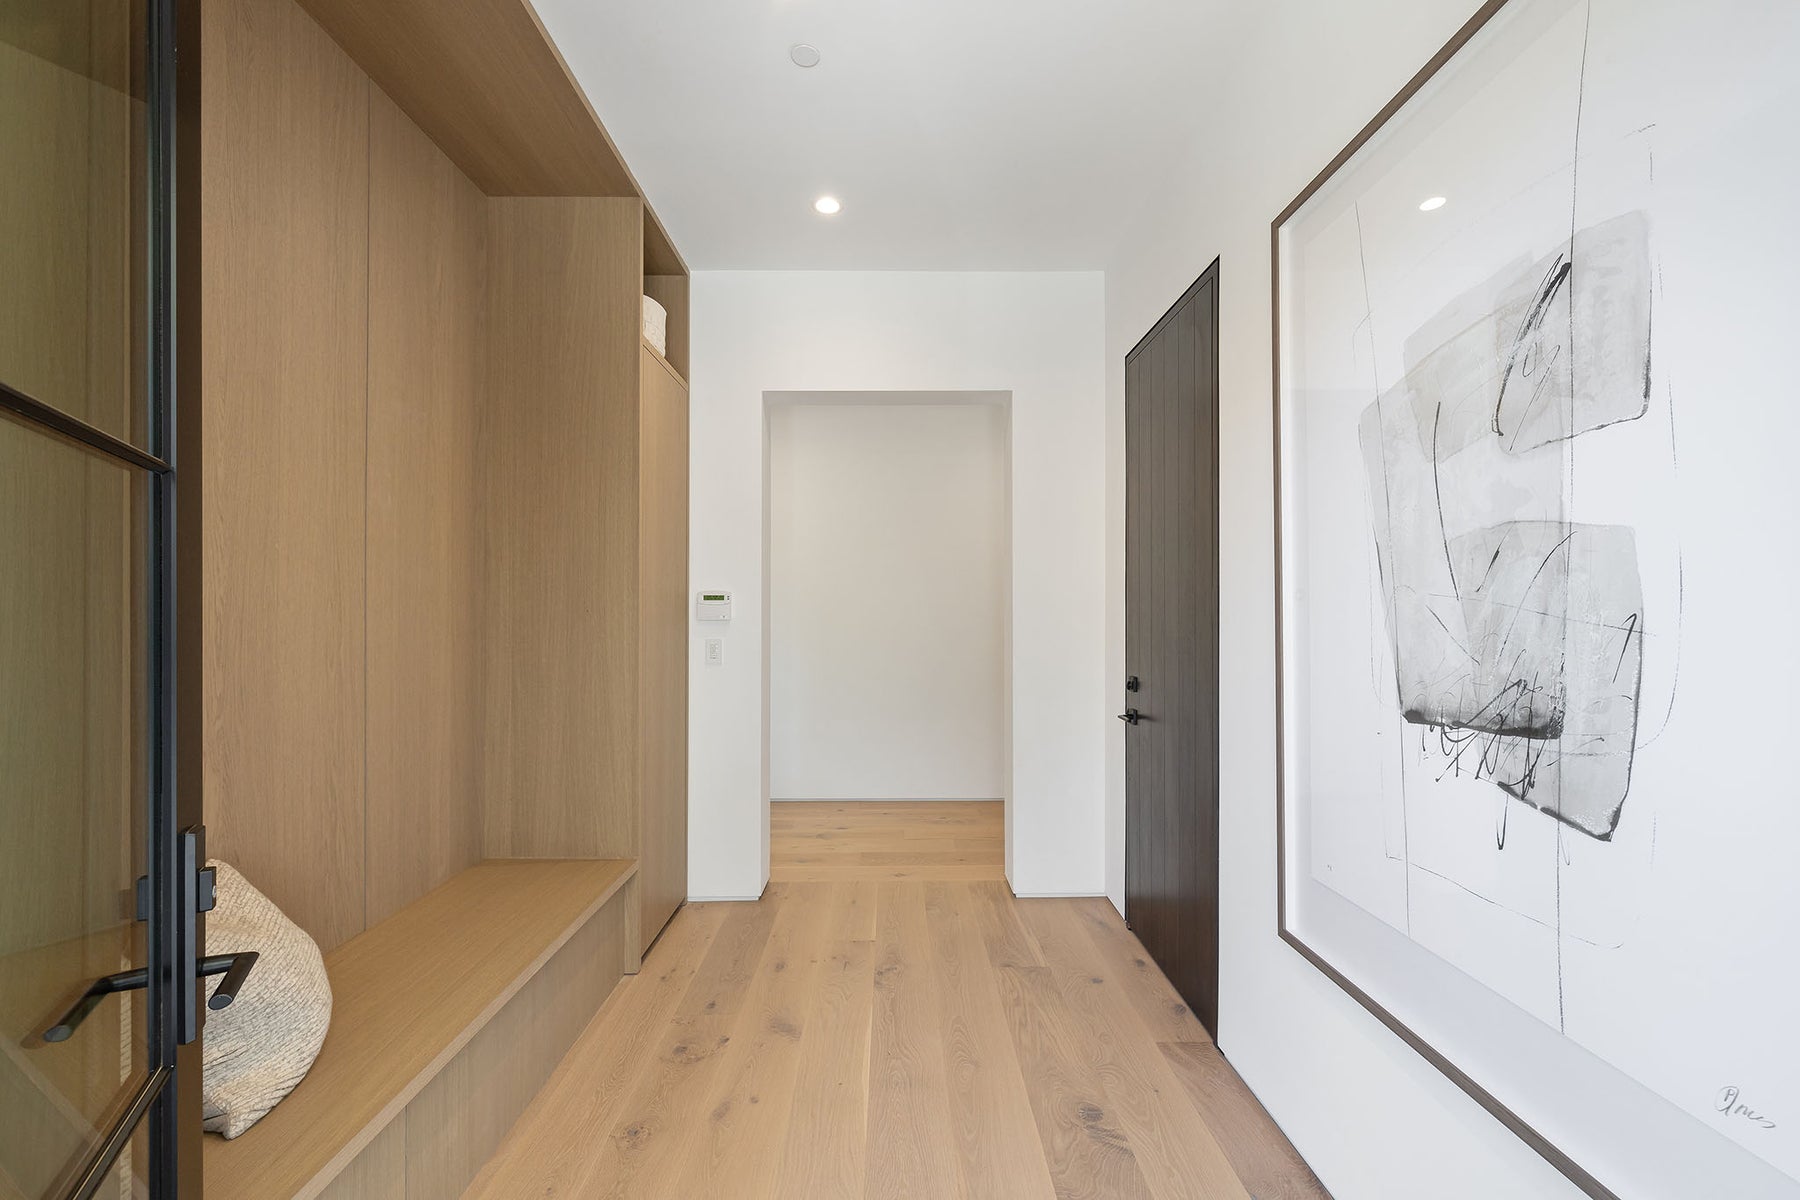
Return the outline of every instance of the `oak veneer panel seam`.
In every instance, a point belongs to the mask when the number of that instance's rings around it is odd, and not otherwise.
[[[334,991],[333,1032],[311,1074],[250,1133],[230,1142],[208,1138],[206,1147],[207,1187],[210,1197],[314,1196],[347,1166],[587,922],[593,919],[637,873],[635,861],[486,862],[470,869],[325,958]],[[418,1005],[431,974],[409,969],[407,957],[423,949],[434,951],[443,994],[452,1004],[461,998],[465,1011],[452,1013],[445,1035],[424,1038],[430,1056],[395,1061],[394,1048],[431,1021],[431,1013]],[[508,947],[535,946],[529,960],[504,964],[504,981],[497,989],[471,983],[482,971],[491,972]],[[365,1024],[364,1000],[378,1012],[412,1010],[413,1016],[371,1033]],[[485,929],[464,928],[457,937],[446,932],[471,911],[487,918]],[[347,1087],[366,1089],[384,1079],[391,1082],[363,1104],[343,1094]],[[528,887],[508,886],[520,875],[537,876]],[[531,936],[534,926],[554,930],[548,938]],[[353,1047],[345,1049],[342,1034],[348,1024]],[[467,1002],[471,994],[487,998],[477,1007]],[[307,1139],[332,1151],[309,1150]],[[369,1057],[345,1058],[366,1050]]]

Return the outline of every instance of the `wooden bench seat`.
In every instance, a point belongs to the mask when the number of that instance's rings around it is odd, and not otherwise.
[[[209,1200],[459,1195],[623,973],[636,971],[638,914],[634,860],[497,860],[480,863],[325,956],[335,998],[329,1035],[306,1080],[254,1127],[231,1142],[209,1134],[205,1140],[204,1183]]]

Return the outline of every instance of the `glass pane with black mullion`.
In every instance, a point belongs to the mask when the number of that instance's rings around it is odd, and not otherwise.
[[[66,440],[10,414],[0,414],[0,1196],[64,1196],[150,1075],[152,1047],[143,990],[94,993],[94,981],[139,968],[146,962],[146,926],[136,919],[136,880],[145,873],[149,809],[148,681],[150,473]],[[113,1169],[115,1178],[129,1178],[146,1166],[141,1150]]]
[[[9,402],[24,397],[142,449],[149,445],[147,370],[147,137],[145,0],[5,0],[0,5],[0,223],[0,386]]]

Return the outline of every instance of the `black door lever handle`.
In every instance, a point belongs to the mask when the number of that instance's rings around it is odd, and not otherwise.
[[[99,1005],[106,996],[121,992],[143,989],[148,986],[148,969],[141,968],[97,978],[59,1020],[43,1032],[42,1039],[47,1043],[58,1043],[68,1040],[77,1028]]]
[[[228,955],[209,957],[201,960],[198,974],[204,977],[222,973],[223,977],[207,1003],[208,1009],[216,1011],[228,1007],[236,998],[251,969],[259,959],[259,951],[246,951]]]
[[[1138,725],[1142,719],[1138,709],[1132,708],[1128,708],[1123,714],[1119,714],[1117,719],[1125,722],[1130,725]]]
[[[148,984],[148,970],[140,968],[95,979],[83,994],[59,1020],[42,1034],[43,1042],[56,1043],[68,1040],[79,1026],[109,994],[144,989]],[[224,976],[208,1003],[210,1010],[221,1010],[233,1002],[259,956],[258,952],[248,951],[234,954],[208,957],[198,963],[197,975],[203,977],[217,975]]]

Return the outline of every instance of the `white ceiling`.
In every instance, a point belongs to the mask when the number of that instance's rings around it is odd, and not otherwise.
[[[1160,179],[1197,120],[1203,46],[1217,43],[1229,0],[590,0],[535,0],[543,20],[693,269],[1098,269],[1143,190]],[[787,54],[796,42],[814,43],[824,55],[819,67],[798,69]],[[842,198],[843,212],[828,219],[812,212],[812,200],[825,192]]]

